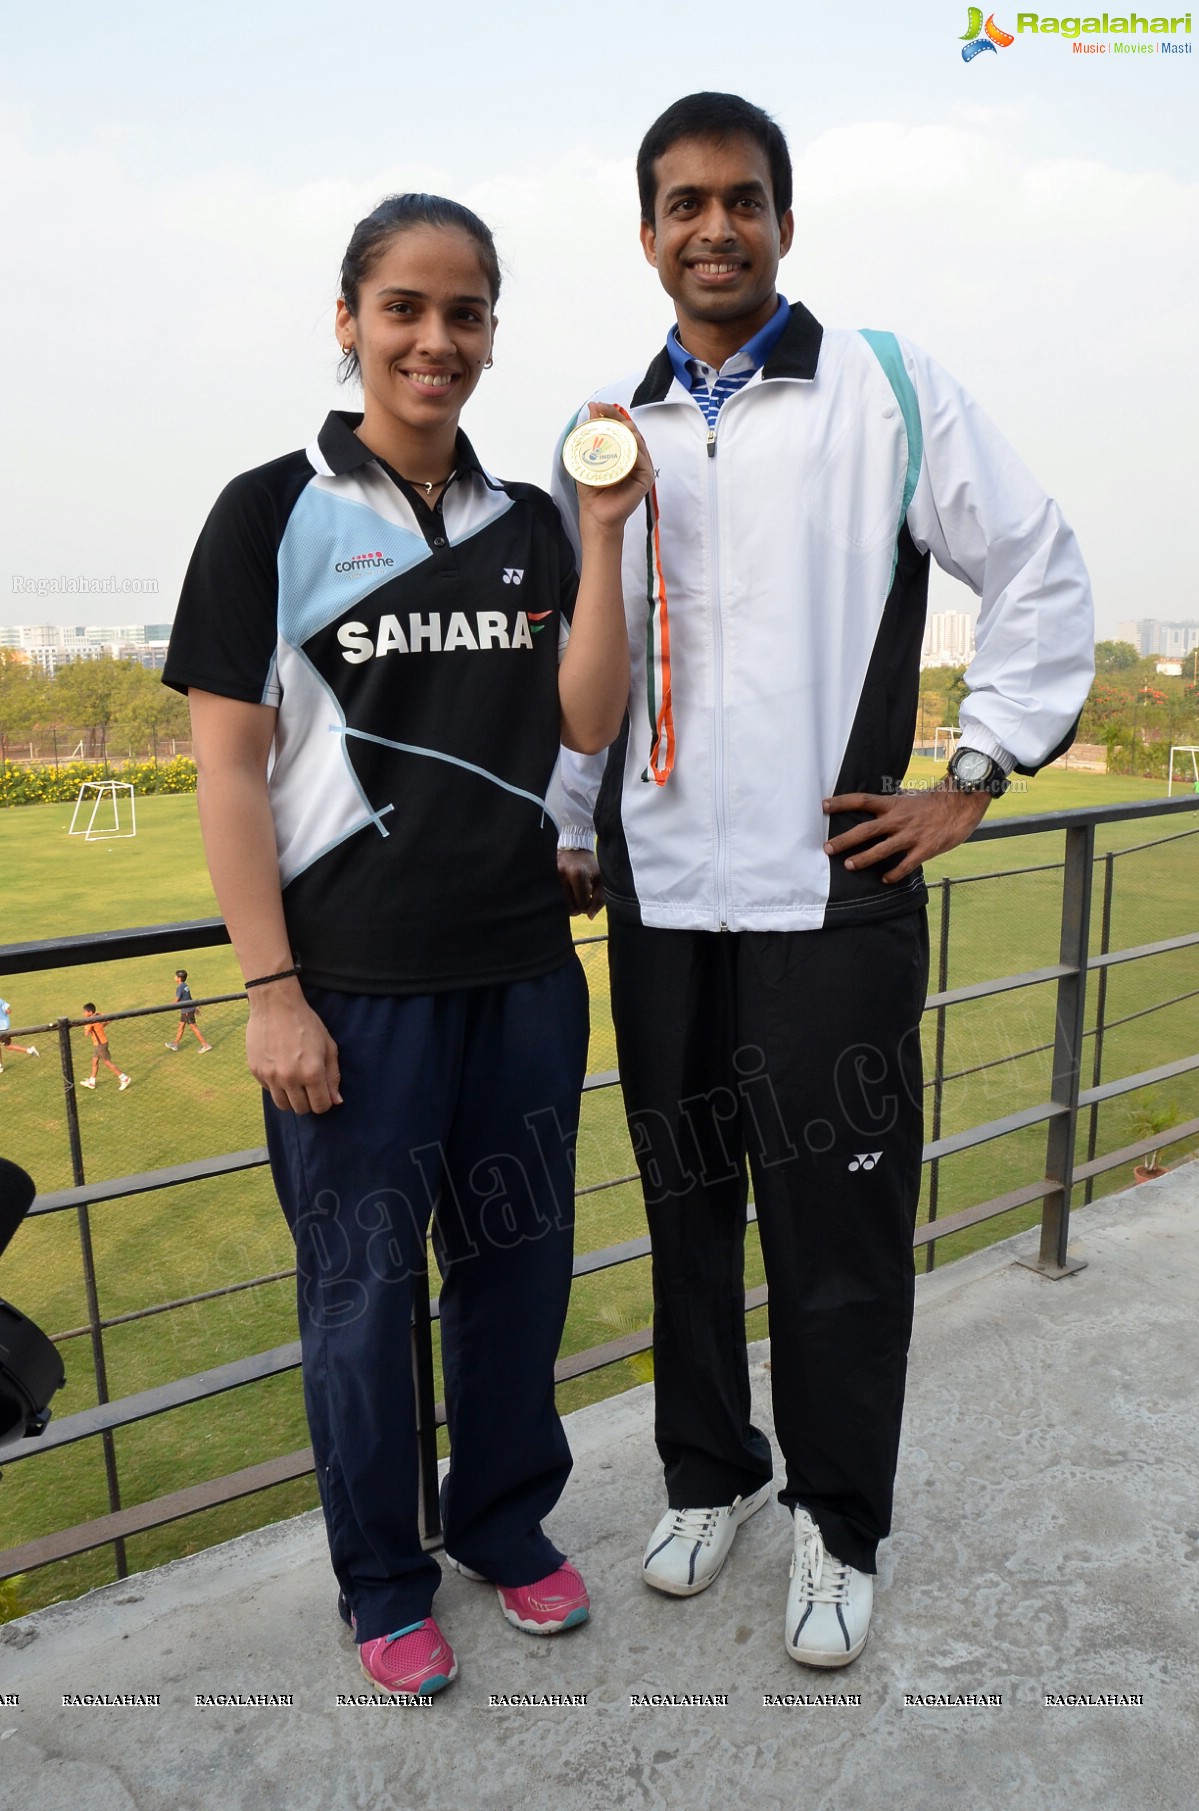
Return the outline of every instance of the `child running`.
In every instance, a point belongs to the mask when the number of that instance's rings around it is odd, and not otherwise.
[[[85,1035],[93,1046],[90,1077],[82,1080],[80,1086],[95,1090],[98,1070],[101,1063],[119,1077],[119,1091],[124,1091],[130,1084],[132,1078],[121,1070],[111,1058],[106,1029],[109,1020],[98,1017],[95,1002],[86,1002],[83,1007],[85,1018]]]
[[[585,1582],[541,1527],[563,1491],[572,1462],[554,1399],[553,1369],[571,1289],[574,1151],[588,1034],[587,992],[555,867],[555,828],[544,803],[560,744],[598,751],[618,734],[628,701],[628,655],[619,577],[624,523],[653,481],[645,449],[624,481],[580,496],[581,575],[550,499],[534,486],[493,477],[459,428],[459,414],[492,362],[500,268],[490,230],[468,209],[436,195],[391,196],[356,226],[343,261],[335,323],[346,375],[362,382],[364,413],[332,413],[310,446],[236,478],[220,497],[194,550],[163,676],[190,697],[201,822],[214,888],[247,981],[249,1069],[263,1086],[273,1177],[295,1239],[305,1398],[334,1572],[367,1678],[386,1692],[429,1695],[457,1676],[456,1655],[430,1613],[441,1570],[419,1538],[417,1441],[408,1356],[413,1275],[424,1270],[429,1217],[443,1282],[439,1307],[452,1464],[441,1497],[447,1557],[468,1577],[493,1585],[507,1621],[533,1636],[553,1635],[588,1618]]]
[[[0,998],[0,1059],[9,1051],[17,1051],[31,1058],[39,1058],[39,1052],[36,1047],[17,1044],[9,1034],[11,1022],[11,1008],[8,1002]],[[3,1073],[3,1060],[0,1061],[0,1073]]]
[[[187,970],[181,969],[175,971],[176,986],[175,997],[180,1007],[180,1017],[175,1040],[166,1042],[165,1048],[178,1052],[186,1029],[190,1028],[195,1034],[200,1046],[200,1054],[208,1053],[212,1048],[198,1028],[196,1010],[191,1006],[192,996],[188,985]]]

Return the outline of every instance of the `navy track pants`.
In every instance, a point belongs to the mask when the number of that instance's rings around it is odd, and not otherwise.
[[[267,1136],[276,1188],[295,1240],[304,1390],[333,1567],[355,1615],[359,1642],[389,1633],[428,1616],[441,1572],[418,1535],[418,1467],[409,1333],[414,1274],[425,1268],[429,1221],[443,1281],[440,1323],[452,1462],[441,1498],[446,1546],[455,1558],[499,1584],[526,1585],[554,1570],[564,1557],[540,1530],[571,1472],[569,1448],[555,1405],[553,1370],[568,1305],[573,1247],[573,1159],[588,1034],[587,982],[575,958],[539,979],[421,996],[368,997],[307,988],[306,995],[339,1047],[343,1104],[320,1116],[279,1112],[266,1096]]]

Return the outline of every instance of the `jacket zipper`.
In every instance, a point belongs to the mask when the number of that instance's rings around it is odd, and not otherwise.
[[[708,515],[711,526],[713,631],[715,711],[714,811],[717,847],[716,851],[717,913],[719,931],[728,932],[728,902],[726,785],[723,698],[723,635],[720,608],[720,550],[717,508],[716,459],[717,426],[708,428],[706,447],[708,462]]]

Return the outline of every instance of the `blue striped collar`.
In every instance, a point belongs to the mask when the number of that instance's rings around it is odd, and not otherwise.
[[[721,366],[716,378],[742,376],[747,377],[763,366],[785,330],[790,314],[790,307],[785,297],[780,294],[775,312],[762,328]],[[709,384],[700,378],[698,367],[703,363],[685,349],[679,340],[677,324],[668,334],[666,347],[675,376],[686,390],[707,389]]]

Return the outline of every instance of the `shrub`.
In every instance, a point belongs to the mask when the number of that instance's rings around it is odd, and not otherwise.
[[[75,761],[61,764],[57,770],[51,766],[16,766],[8,764],[0,768],[0,807],[44,803],[74,803],[83,782],[109,779],[133,785],[138,796],[190,793],[196,790],[196,769],[194,760],[180,756],[157,764],[150,761],[134,761],[119,767],[110,764],[107,772],[99,761]]]
[[[25,1615],[26,1611],[22,1590],[25,1580],[24,1575],[18,1574],[0,1581],[0,1624]]]

